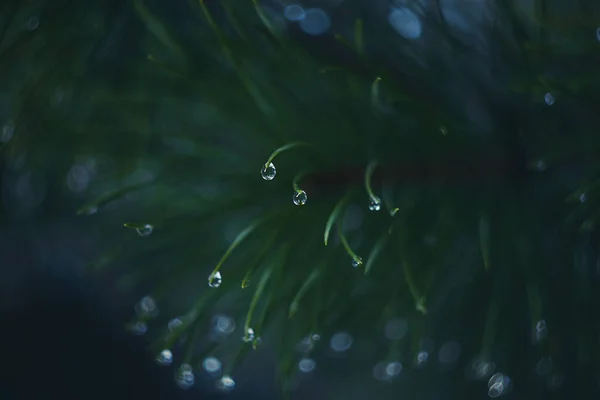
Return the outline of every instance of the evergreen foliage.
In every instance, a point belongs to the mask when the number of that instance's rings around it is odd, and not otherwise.
[[[118,278],[120,289],[147,292],[161,309],[155,320],[152,304],[140,304],[132,328],[148,323],[153,352],[177,348],[177,362],[198,366],[207,355],[219,354],[227,374],[272,331],[267,347],[276,345],[283,387],[297,374],[297,343],[315,332],[323,337],[314,352],[324,351],[330,336],[341,330],[374,343],[366,363],[400,361],[406,370],[419,369],[425,351],[433,364],[441,344],[457,340],[462,351],[457,369],[473,379],[490,378],[493,368],[540,392],[581,381],[596,391],[600,354],[597,310],[600,257],[597,244],[600,77],[600,7],[595,1],[459,1],[453,14],[444,11],[443,1],[369,2],[346,0],[331,8],[332,30],[314,38],[281,17],[284,4],[243,0],[202,1],[8,1],[0,7],[0,121],[3,125],[1,155],[8,169],[42,174],[47,192],[75,193],[81,217],[93,219],[103,238],[103,253],[89,268]],[[215,310],[233,315],[239,324],[232,341],[204,341]],[[419,38],[402,37],[387,21],[391,9],[411,9],[422,24]],[[402,340],[387,340],[384,333],[387,322],[402,317],[410,329]],[[553,367],[539,378],[533,371],[544,357],[552,357]],[[455,16],[475,14],[468,28],[457,27]],[[183,324],[169,331],[167,322],[176,316]],[[486,391],[478,386],[465,392],[480,396]]]

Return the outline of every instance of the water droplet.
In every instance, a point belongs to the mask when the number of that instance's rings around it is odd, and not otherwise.
[[[545,162],[542,160],[538,160],[534,165],[536,170],[542,172],[540,171],[545,171],[547,167]]]
[[[12,138],[14,134],[15,126],[11,123],[7,123],[9,124],[5,124],[2,128],[2,131],[0,135],[0,142],[5,143],[9,142]]]
[[[501,373],[496,373],[489,379],[488,384],[488,396],[492,398],[498,397],[504,394],[510,390],[511,385],[511,381],[509,377]]]
[[[494,383],[493,385],[489,387],[488,394],[489,398],[494,398],[498,397],[503,394],[504,390],[503,385],[502,383]]]
[[[297,4],[293,4],[286,6],[284,10],[284,17],[291,21],[301,21],[305,16],[305,12],[303,8],[299,5]]]
[[[137,228],[136,229],[137,233],[141,236],[144,237],[148,236],[152,233],[154,228],[153,226],[149,224],[145,224],[143,227]]]
[[[26,23],[26,28],[30,31],[32,31],[38,28],[40,22],[38,17],[34,16],[34,17],[29,18],[27,22]]]
[[[324,10],[317,8],[312,8],[305,11],[304,17],[300,22],[300,26],[303,31],[308,34],[315,36],[320,35],[324,33],[329,29],[331,25],[331,21],[328,15]]]
[[[315,342],[316,341],[320,340],[320,335],[316,334],[312,334],[305,337],[296,345],[295,349],[300,352],[304,353],[308,353],[313,350]]]
[[[422,33],[422,28],[420,20],[416,14],[407,8],[394,8],[387,19],[397,33],[407,39],[416,39],[420,37]]]
[[[402,369],[402,363],[395,361],[393,362],[380,362],[375,365],[373,369],[373,375],[377,380],[384,381],[390,381],[401,373]]]
[[[183,326],[184,325],[182,321],[178,318],[173,318],[175,319],[171,319],[168,323],[168,328],[170,332],[173,332],[177,330]]]
[[[84,166],[80,165],[74,165],[69,171],[66,179],[67,185],[69,189],[76,193],[82,192],[86,190],[88,186],[91,179],[90,173]]]
[[[357,258],[353,258],[352,262],[352,266],[355,268],[357,268],[363,264],[363,262],[361,258],[359,257],[355,257]]]
[[[546,104],[550,106],[554,104],[555,103],[555,99],[553,95],[550,93],[546,93],[544,97],[544,100]]]
[[[421,366],[423,365],[427,362],[428,358],[429,355],[427,351],[421,351],[417,354],[416,361],[417,365]]]
[[[188,389],[193,386],[195,382],[195,378],[192,367],[188,364],[182,364],[175,373],[175,379],[178,386],[183,389]]]
[[[380,211],[381,207],[381,201],[379,198],[375,197],[371,197],[369,204],[369,210],[374,211]]]
[[[222,277],[220,272],[218,271],[213,274],[209,275],[208,280],[209,287],[213,288],[217,288],[221,285],[222,281]]]
[[[542,340],[546,337],[547,333],[547,325],[545,320],[539,320],[536,324],[535,328],[534,337],[535,341],[539,341],[538,342]]]
[[[173,355],[171,351],[167,349],[165,349],[158,354],[156,358],[156,361],[159,365],[164,366],[170,366],[173,360]]]
[[[496,367],[494,363],[478,358],[474,359],[467,367],[465,373],[467,379],[474,380],[482,380],[487,378],[494,372]]]
[[[299,361],[298,366],[299,370],[304,373],[307,373],[313,371],[316,365],[316,363],[313,359],[309,358],[304,358]]]
[[[253,328],[247,328],[247,329],[242,338],[242,339],[245,343],[249,343],[255,340],[256,336],[254,331]]]
[[[305,191],[301,190],[300,190],[296,192],[293,197],[293,203],[298,206],[300,205],[304,205],[305,204],[307,200],[307,196]]]
[[[202,365],[203,370],[208,374],[213,377],[219,375],[221,371],[222,365],[222,364],[217,358],[213,357],[208,357],[203,360]]]
[[[587,197],[586,193],[582,193],[579,197],[579,199],[580,203],[584,203],[587,199]]]
[[[147,332],[148,328],[147,324],[144,322],[137,322],[131,326],[130,329],[132,333],[139,336],[143,335]]]
[[[236,326],[234,319],[224,315],[219,315],[214,318],[214,329],[218,334],[227,335],[231,334],[235,330]]]
[[[402,369],[402,364],[399,362],[395,361],[387,364],[386,369],[386,374],[391,378],[395,377],[401,373]]]
[[[345,332],[341,332],[334,334],[330,340],[330,345],[333,350],[337,352],[344,352],[348,350],[352,346],[353,340],[349,334]]]
[[[261,175],[264,180],[270,181],[274,179],[276,175],[276,169],[273,163],[269,163],[268,165],[263,165],[263,167],[261,170]]]
[[[385,327],[385,336],[390,340],[399,340],[403,338],[406,334],[408,330],[408,323],[403,319],[399,318],[395,318],[388,321]]]
[[[600,27],[596,29],[596,36],[597,40],[599,40],[600,42]]]
[[[374,378],[380,381],[385,381],[389,378],[386,372],[386,363],[384,362],[378,362],[373,368],[373,374]]]
[[[142,318],[152,317],[156,317],[158,314],[158,309],[155,302],[153,298],[149,296],[145,296],[136,304],[134,309],[137,315]]]
[[[98,207],[94,206],[93,206],[91,207],[90,207],[85,210],[85,214],[88,215],[92,215],[98,212]]]
[[[219,379],[216,383],[217,390],[218,389],[222,391],[227,392],[228,392],[233,390],[235,386],[235,382],[230,376],[226,375]]]

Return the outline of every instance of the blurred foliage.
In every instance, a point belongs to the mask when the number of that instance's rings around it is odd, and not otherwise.
[[[148,333],[156,340],[153,351],[177,347],[185,335],[183,362],[195,365],[225,345],[225,369],[230,372],[253,346],[240,340],[197,346],[215,308],[231,314],[259,337],[272,326],[276,334],[282,383],[296,374],[296,344],[312,332],[326,337],[346,329],[356,338],[380,338],[389,318],[404,317],[411,329],[402,341],[378,341],[368,361],[400,361],[409,369],[423,350],[423,337],[442,343],[460,337],[462,366],[476,359],[494,362],[498,369],[523,382],[538,379],[532,372],[540,357],[553,357],[554,368],[547,378],[549,387],[560,377],[571,386],[582,379],[596,391],[600,354],[597,312],[599,261],[595,225],[598,215],[600,48],[600,9],[596,1],[487,1],[480,19],[472,21],[468,32],[456,28],[442,10],[442,2],[396,2],[395,7],[410,7],[423,19],[423,35],[415,40],[403,38],[386,23],[391,4],[346,0],[332,9],[333,25],[329,33],[313,38],[280,17],[283,4],[236,0],[163,2],[157,1],[6,1],[0,8],[0,121],[3,125],[2,158],[6,168],[3,203],[7,218],[37,193],[34,177],[43,183],[44,193],[69,192],[80,202],[82,218],[91,218],[105,238],[104,253],[90,268],[117,275],[122,289],[144,288],[158,302],[162,311]],[[271,182],[258,174],[274,151],[295,142],[272,160],[278,172]],[[207,279],[217,265],[223,280],[218,288],[210,288]],[[307,192],[306,205],[296,207],[291,200],[298,189]],[[141,229],[150,223],[153,232],[141,238],[122,224]],[[178,315],[184,325],[170,333],[166,321]],[[374,197],[381,200],[380,211],[368,211]],[[472,5],[469,1],[456,7],[467,16]],[[327,246],[323,243],[325,227],[330,230]]]

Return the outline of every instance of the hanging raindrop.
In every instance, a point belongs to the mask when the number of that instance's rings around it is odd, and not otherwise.
[[[380,211],[381,207],[381,201],[380,199],[376,197],[372,197],[370,200],[369,205],[369,210],[374,211]]]
[[[133,334],[140,336],[144,335],[147,332],[148,328],[147,324],[144,322],[137,322],[131,326],[130,329]]]
[[[488,396],[492,398],[498,397],[510,391],[512,385],[511,380],[509,377],[501,373],[496,373],[489,379],[488,384]]]
[[[222,366],[222,364],[217,358],[213,357],[208,357],[203,360],[202,365],[203,370],[209,375],[214,377],[220,374]]]
[[[156,361],[159,365],[164,366],[170,366],[173,360],[173,355],[171,351],[167,349],[165,349],[158,354],[156,358]]]
[[[170,332],[173,332],[177,330],[183,326],[183,322],[178,318],[174,318],[168,322],[168,328]]]
[[[297,206],[303,205],[306,203],[307,199],[307,195],[305,191],[303,190],[299,190],[294,194],[293,199],[293,203]]]
[[[555,99],[553,95],[550,93],[546,93],[544,97],[544,100],[546,104],[550,106],[554,104],[555,103]]]
[[[235,386],[235,382],[230,376],[226,375],[223,376],[223,377],[216,382],[216,385],[217,389],[222,390],[220,391],[228,392],[233,390]]]
[[[363,262],[361,258],[359,257],[355,257],[357,258],[353,258],[352,262],[352,266],[355,268],[357,268],[363,264]]]
[[[208,280],[209,287],[213,288],[217,288],[221,285],[222,281],[222,277],[220,272],[218,271],[213,274],[209,275]]]
[[[422,366],[423,365],[427,362],[429,355],[427,351],[420,351],[417,355],[416,359],[416,363],[418,366]]]
[[[254,328],[247,328],[247,329],[242,338],[242,340],[246,343],[248,343],[253,342],[256,337],[255,333],[253,329]]]
[[[148,236],[152,233],[154,228],[153,226],[149,224],[146,224],[143,226],[135,229],[140,236],[144,237]]]
[[[273,163],[272,162],[267,165],[263,165],[263,167],[261,170],[261,175],[264,180],[270,181],[274,179],[276,175],[276,169]]]
[[[316,363],[313,359],[309,358],[304,358],[299,361],[298,366],[299,370],[304,373],[308,373],[314,370]]]
[[[192,367],[188,364],[182,364],[177,370],[175,374],[175,379],[178,386],[183,389],[188,389],[193,386],[195,382],[195,378]]]
[[[153,298],[149,296],[145,296],[136,304],[134,308],[137,315],[141,318],[156,317],[158,314],[158,309],[155,302]]]

